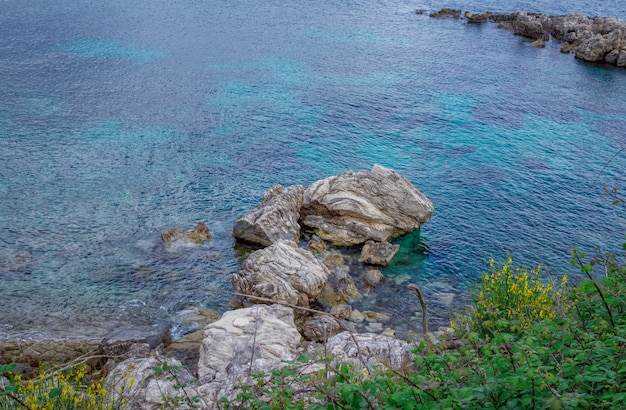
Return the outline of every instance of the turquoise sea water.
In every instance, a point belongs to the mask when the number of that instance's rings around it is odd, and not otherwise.
[[[602,187],[623,187],[626,153],[615,156],[626,144],[626,69],[580,63],[551,41],[545,49],[529,48],[528,41],[490,25],[466,26],[461,21],[432,19],[414,13],[415,9],[435,10],[450,6],[478,12],[526,10],[558,14],[577,13],[626,18],[626,4],[615,2],[481,1],[462,2],[420,1],[281,2],[277,1],[103,2],[87,1],[32,3],[0,0],[0,335],[100,333],[121,323],[166,323],[178,328],[177,312],[191,304],[224,312],[228,308],[230,279],[241,261],[230,232],[237,218],[257,203],[273,184],[305,184],[350,169],[369,169],[376,163],[398,170],[435,202],[435,216],[420,231],[399,240],[403,250],[385,271],[385,284],[366,295],[359,308],[386,308],[405,318],[415,313],[417,304],[405,285],[409,281],[419,284],[432,302],[435,320],[445,323],[450,304],[463,299],[484,268],[488,257],[510,255],[525,265],[543,264],[548,275],[575,274],[568,263],[571,246],[615,248],[625,232]],[[160,244],[160,232],[176,226],[188,229],[204,220],[214,237],[198,247],[167,249]]]

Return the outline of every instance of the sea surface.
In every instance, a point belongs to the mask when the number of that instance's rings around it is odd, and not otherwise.
[[[569,263],[571,248],[617,250],[625,233],[622,217],[603,188],[625,187],[626,145],[626,69],[580,62],[550,41],[544,50],[528,46],[529,41],[489,24],[467,26],[462,20],[430,19],[427,13],[448,6],[473,11],[522,11],[626,17],[626,1],[410,1],[402,0],[186,1],[0,0],[0,337],[37,337],[100,336],[115,327],[157,323],[171,325],[176,337],[194,329],[185,327],[179,313],[190,306],[224,312],[229,306],[232,276],[245,256],[232,239],[231,226],[274,185],[306,184],[348,170],[369,170],[374,163],[393,168],[410,180],[435,203],[435,215],[421,230],[397,241],[403,248],[384,272],[384,284],[370,290],[354,307],[395,313],[389,326],[408,329],[419,322],[419,303],[406,286],[409,281],[422,287],[437,324],[445,324],[450,310],[462,305],[492,256],[499,260],[509,254],[521,265],[542,265],[547,279],[577,274]],[[214,237],[203,245],[165,247],[159,233],[173,227],[189,229],[204,220]]]

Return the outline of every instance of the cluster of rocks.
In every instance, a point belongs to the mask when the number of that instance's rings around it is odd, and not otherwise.
[[[362,264],[384,266],[388,264],[400,248],[386,240],[416,230],[431,217],[434,209],[431,201],[406,179],[391,169],[376,165],[369,171],[354,172],[350,171],[315,182],[306,188],[300,185],[287,187],[275,186],[266,193],[259,204],[237,221],[232,234],[240,240],[253,243],[264,248],[253,252],[242,265],[232,279],[236,294],[230,306],[239,308],[258,303],[279,303],[290,306],[308,308],[314,302],[316,308],[328,311],[337,306],[336,310],[343,312],[344,318],[359,322],[360,313],[345,305],[362,297],[341,251],[345,246],[354,251],[354,246],[362,246],[359,260]],[[297,311],[297,320],[303,335],[310,340],[319,340],[325,335],[333,334],[345,329],[334,323],[327,324],[320,315],[313,315],[304,308]],[[359,280],[373,286],[381,280],[382,274],[377,269],[365,269]]]
[[[304,342],[295,324],[293,309],[278,304],[268,305],[256,305],[227,312],[218,320],[206,326],[203,332],[195,372],[178,359],[159,352],[153,352],[149,355],[138,355],[124,360],[108,373],[105,384],[114,399],[128,399],[128,408],[157,409],[167,405],[169,399],[197,398],[196,408],[221,408],[219,401],[223,398],[234,400],[237,394],[236,386],[255,384],[252,375],[280,368],[304,354],[315,356],[323,351],[335,361],[351,361],[367,372],[373,365],[382,363],[398,369],[410,361],[411,346],[405,342],[388,336],[370,333],[356,335],[345,332],[327,338],[324,350]],[[304,363],[301,372],[314,372],[324,368],[319,362]],[[155,368],[166,370],[155,372]]]
[[[561,51],[566,53],[573,52],[576,58],[590,62],[602,62],[626,68],[626,21],[610,17],[590,17],[579,15],[554,16],[538,13],[516,12],[508,14],[487,12],[479,13],[472,13],[467,11],[463,14],[468,24],[478,24],[490,21],[498,23],[498,27],[513,31],[515,34],[535,40],[532,45],[542,48],[551,37],[561,42]],[[443,9],[435,13],[430,13],[431,17],[440,18],[447,17],[461,19],[461,10]]]

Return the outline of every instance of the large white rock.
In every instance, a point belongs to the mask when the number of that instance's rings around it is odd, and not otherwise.
[[[304,192],[301,217],[304,224],[314,229],[318,236],[337,245],[350,245],[362,243],[368,240],[383,241],[394,236],[408,233],[419,228],[422,224],[430,219],[434,210],[433,203],[405,178],[393,170],[374,164],[371,172],[363,171],[355,173],[350,171],[318,181],[307,187]]]
[[[279,303],[295,305],[308,305],[308,298],[315,298],[321,291],[330,273],[327,267],[310,252],[300,248],[292,241],[280,240],[270,246],[252,253],[232,278],[232,282],[236,291],[242,294],[267,298]]]
[[[226,391],[240,380],[247,378],[250,374],[282,367],[285,360],[294,360],[297,356],[297,351],[301,338],[296,328],[292,309],[278,305],[256,305],[252,307],[225,312],[220,320],[208,325],[205,329],[205,336],[201,346],[198,367],[198,375],[202,384],[213,384],[205,389]]]

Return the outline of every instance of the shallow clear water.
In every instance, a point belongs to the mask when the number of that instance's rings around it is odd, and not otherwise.
[[[382,1],[322,2],[234,1],[147,2],[27,2],[0,0],[0,330],[6,334],[95,334],[125,323],[177,323],[176,312],[191,304],[224,312],[228,306],[231,276],[241,263],[229,231],[238,217],[253,206],[273,184],[306,184],[341,171],[369,169],[375,162],[398,170],[435,202],[435,217],[418,232],[400,240],[402,251],[385,271],[385,285],[372,291],[358,307],[389,309],[406,318],[415,312],[417,303],[405,286],[408,280],[423,287],[442,323],[452,298],[461,299],[480,275],[490,254],[500,258],[509,251],[518,262],[529,265],[543,264],[549,276],[575,272],[567,262],[573,244],[585,249],[617,246],[624,230],[601,187],[623,187],[626,153],[613,157],[626,143],[626,70],[586,64],[560,52],[553,41],[544,49],[529,47],[527,41],[493,25],[467,26],[455,20],[438,20],[414,14],[415,9],[435,10],[450,6],[473,11],[533,11],[626,17],[624,2],[498,2]],[[189,228],[204,220],[214,237],[198,247],[167,249],[160,244],[160,232],[175,226]]]

